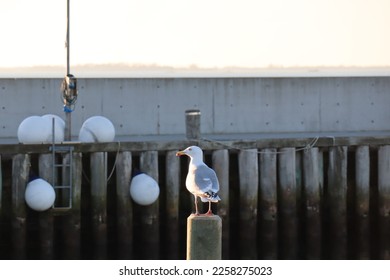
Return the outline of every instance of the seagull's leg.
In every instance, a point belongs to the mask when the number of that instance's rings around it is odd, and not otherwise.
[[[198,196],[194,195],[195,201],[194,199],[195,203],[195,211],[196,209],[195,214],[195,215],[199,215],[198,207],[197,202],[197,197]]]
[[[205,215],[213,215],[211,208],[211,201],[209,201],[209,207],[208,212],[207,211]]]

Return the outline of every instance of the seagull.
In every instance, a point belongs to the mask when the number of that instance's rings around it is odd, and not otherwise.
[[[218,179],[214,170],[208,167],[203,161],[203,151],[199,147],[195,146],[190,146],[184,150],[176,152],[176,156],[180,156],[185,155],[190,157],[189,169],[187,174],[186,181],[186,187],[188,191],[194,195],[195,199],[195,208],[196,210],[195,215],[199,215],[198,207],[197,202],[197,197],[200,197],[202,202],[209,202],[209,207],[208,212],[204,215],[213,215],[211,208],[211,203],[220,201],[220,198],[217,193],[219,190],[219,184]]]

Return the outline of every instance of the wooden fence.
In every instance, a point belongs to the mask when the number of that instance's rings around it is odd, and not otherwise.
[[[296,139],[267,139],[244,141],[221,141],[199,140],[84,144],[74,143],[72,164],[73,174],[72,208],[68,210],[51,209],[45,212],[36,212],[28,208],[23,197],[30,170],[49,180],[51,167],[47,165],[50,145],[0,145],[0,258],[5,259],[185,259],[186,220],[193,210],[193,196],[188,193],[184,186],[189,160],[175,156],[176,151],[193,144],[201,146],[205,152],[205,161],[216,170],[221,186],[220,194],[221,202],[213,206],[223,222],[223,259],[390,259],[390,139],[383,137],[342,137],[338,138]],[[157,180],[160,187],[159,200],[150,206],[138,206],[130,199],[129,188],[132,172],[136,167]]]

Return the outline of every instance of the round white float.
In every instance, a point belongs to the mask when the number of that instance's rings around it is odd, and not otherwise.
[[[52,207],[54,203],[56,195],[54,190],[52,186],[46,181],[40,178],[38,178],[29,182],[26,187],[25,194],[25,200],[28,206],[32,209],[36,211],[43,211],[47,210]]]
[[[79,135],[79,142],[112,142],[115,137],[115,130],[114,126],[110,120],[105,117],[101,116],[94,116],[87,119],[83,124],[80,130]]]
[[[130,194],[132,198],[136,203],[144,206],[149,205],[155,202],[159,196],[160,190],[157,182],[150,176],[144,173],[140,173],[132,178],[130,186]]]
[[[45,143],[51,134],[51,127],[48,121],[39,116],[31,116],[24,119],[20,124],[17,133],[19,143],[34,144]]]

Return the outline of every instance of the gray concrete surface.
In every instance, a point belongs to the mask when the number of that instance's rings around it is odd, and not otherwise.
[[[185,135],[185,109],[199,109],[201,113],[201,133],[218,135],[239,134],[250,134],[319,133],[385,133],[390,130],[390,77],[326,77],[306,78],[302,77],[290,78],[230,78],[83,78],[78,81],[79,98],[72,116],[72,136],[76,138],[83,122],[90,116],[102,115],[110,119],[115,126],[117,137],[141,137],[163,135]],[[23,119],[31,115],[56,114],[65,119],[60,93],[61,79],[26,78],[10,79],[2,78],[0,82],[0,139],[16,139],[18,125]]]

